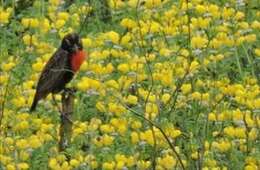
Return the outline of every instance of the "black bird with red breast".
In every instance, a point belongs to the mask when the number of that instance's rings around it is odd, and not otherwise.
[[[65,36],[62,41],[61,45],[49,60],[45,66],[40,76],[39,80],[37,84],[36,91],[33,102],[31,106],[30,111],[34,111],[39,101],[40,100],[45,98],[49,93],[55,94],[60,92],[65,89],[66,84],[70,82],[75,74],[79,69],[81,65],[85,59],[86,54],[83,50],[82,41],[77,33],[70,33]]]

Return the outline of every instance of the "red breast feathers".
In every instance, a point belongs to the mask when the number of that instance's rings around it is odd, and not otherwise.
[[[72,55],[71,60],[71,67],[74,72],[77,72],[80,68],[80,67],[84,61],[86,56],[85,52],[82,50],[81,50],[77,52]]]

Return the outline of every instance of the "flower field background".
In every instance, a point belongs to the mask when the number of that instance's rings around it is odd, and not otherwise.
[[[232,170],[258,170],[260,166],[260,142],[259,138],[260,116],[260,9],[259,0],[131,0],[111,0],[107,1],[83,0],[68,1],[52,0],[17,0],[2,0],[0,8],[0,170],[42,169],[65,170],[75,169],[134,170],[171,170],[175,169]],[[59,152],[60,128],[60,113],[49,96],[39,104],[37,111],[30,113],[29,109],[35,92],[35,88],[39,75],[45,64],[60,44],[61,39],[69,32],[79,32],[82,38],[84,49],[88,55],[79,72],[68,86],[76,88],[74,107],[72,119],[73,123],[71,141],[64,152]],[[55,95],[61,105],[61,94]]]

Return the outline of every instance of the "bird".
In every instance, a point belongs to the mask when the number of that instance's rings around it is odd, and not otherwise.
[[[83,50],[82,42],[80,36],[76,33],[70,33],[65,35],[61,42],[60,46],[48,61],[44,67],[42,71],[36,87],[36,92],[31,106],[30,111],[31,112],[35,110],[37,105],[40,100],[46,98],[50,93],[53,95],[58,93],[65,89],[66,84],[70,82],[76,72],[77,72],[84,61],[86,56],[86,54]],[[55,100],[54,96],[53,97]]]

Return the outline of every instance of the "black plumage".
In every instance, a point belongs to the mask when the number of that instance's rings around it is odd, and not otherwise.
[[[78,35],[74,33],[65,36],[62,41],[61,46],[53,55],[49,60],[45,66],[40,76],[39,80],[37,84],[36,93],[33,102],[31,106],[30,111],[34,111],[35,110],[39,100],[43,99],[44,98],[50,93],[54,94],[58,93],[64,89],[67,83],[71,81],[74,75],[74,73],[71,67],[71,57],[73,57],[73,53],[77,52],[78,50],[82,50],[82,44],[80,39]]]

